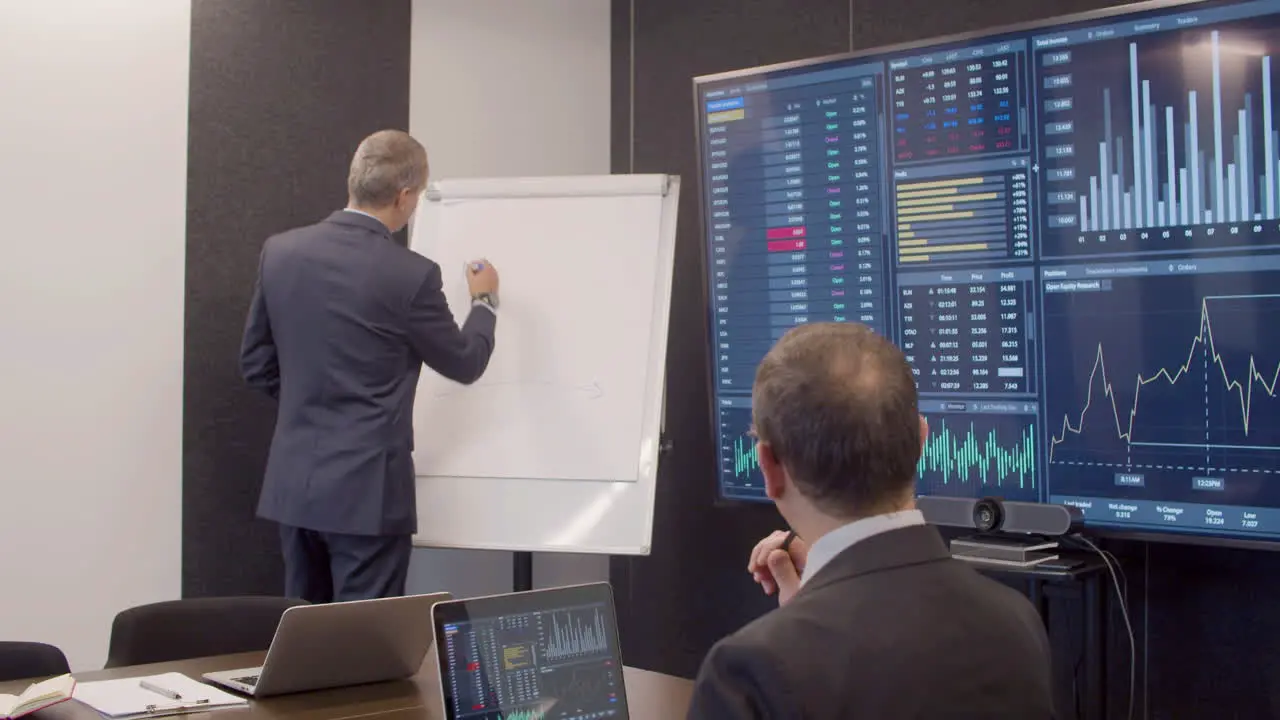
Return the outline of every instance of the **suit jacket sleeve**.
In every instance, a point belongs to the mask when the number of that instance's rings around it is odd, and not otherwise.
[[[716,644],[703,662],[697,678],[687,720],[783,720],[800,717],[801,708],[798,702],[790,702],[784,678],[776,666],[776,661],[766,649],[737,642],[732,636]]]
[[[490,309],[473,307],[462,327],[458,327],[443,294],[441,272],[438,265],[433,265],[410,303],[407,332],[410,345],[423,363],[444,377],[463,384],[473,383],[483,375],[493,351],[496,313]]]
[[[1044,621],[1029,603],[1021,603],[1020,614],[1029,634],[1033,637],[1042,658],[1042,668],[1052,668],[1053,658],[1052,648]]]
[[[264,392],[274,398],[278,398],[280,387],[280,377],[277,351],[262,290],[261,260],[259,271],[247,317],[240,355],[240,364],[242,377],[250,387]]]

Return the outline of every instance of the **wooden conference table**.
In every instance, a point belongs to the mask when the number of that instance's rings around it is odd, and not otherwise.
[[[348,718],[367,720],[442,720],[435,656],[431,654],[417,675],[409,680],[289,695],[251,701],[248,707],[189,714],[175,717],[199,720],[340,720]],[[685,717],[692,692],[692,681],[628,667],[624,669],[624,678],[631,717],[635,720],[679,720]],[[245,654],[73,673],[79,682],[151,675],[166,672],[180,672],[198,680],[206,672],[258,666],[266,653]],[[34,720],[101,720],[101,716],[88,707],[70,700],[29,716]],[[0,683],[0,694],[18,694],[27,686],[27,682]]]

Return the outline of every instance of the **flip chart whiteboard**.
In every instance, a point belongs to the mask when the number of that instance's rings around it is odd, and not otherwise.
[[[411,247],[443,266],[446,298],[459,323],[472,309],[463,271],[467,261],[487,257],[501,274],[495,351],[484,377],[470,386],[459,385],[424,369],[415,407],[415,459],[418,475],[419,546],[623,553],[648,552],[660,435],[679,178],[662,175],[611,176],[490,179],[443,181],[428,188],[412,232]]]

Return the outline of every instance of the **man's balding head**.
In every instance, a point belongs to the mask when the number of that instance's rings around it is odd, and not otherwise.
[[[892,510],[910,496],[921,448],[921,427],[914,376],[901,350],[863,325],[844,323],[814,323],[792,329],[778,341],[758,367],[753,390],[753,415],[756,434],[802,495],[827,515],[850,518]]]
[[[360,143],[352,160],[348,177],[349,202],[352,207],[368,211],[378,211],[380,219],[384,213],[392,216],[392,222],[398,222],[399,227],[392,227],[393,232],[403,226],[416,207],[418,197],[427,184],[429,170],[426,151],[420,143],[407,133],[399,130],[383,130],[370,135]]]

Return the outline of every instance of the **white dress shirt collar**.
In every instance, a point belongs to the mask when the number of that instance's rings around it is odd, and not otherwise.
[[[855,544],[875,535],[898,529],[925,524],[922,512],[918,510],[907,510],[864,518],[842,526],[822,536],[810,547],[801,581],[801,586],[838,555]]]
[[[367,212],[349,207],[345,207],[343,211],[361,215],[376,220],[381,224],[385,225],[382,220],[371,214]]]

